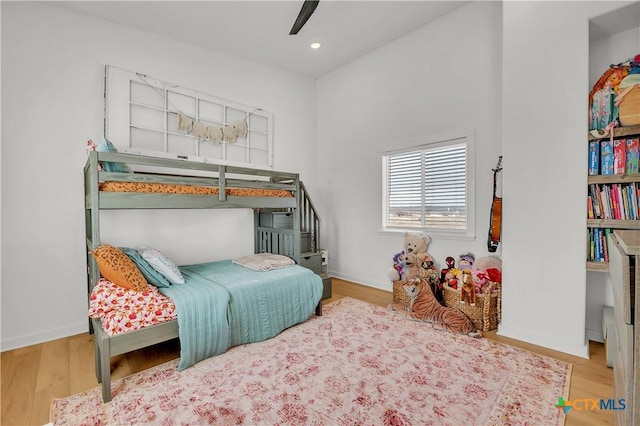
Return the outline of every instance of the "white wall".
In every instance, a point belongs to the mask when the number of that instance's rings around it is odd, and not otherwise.
[[[421,138],[476,132],[476,240],[434,239],[429,250],[441,265],[444,258],[468,251],[484,256],[491,198],[491,170],[499,153],[505,155],[503,243],[505,270],[501,334],[585,357],[585,291],[586,97],[589,87],[588,19],[628,3],[601,2],[474,2],[320,79],[315,87],[312,81],[249,62],[36,3],[2,2],[2,182],[2,336],[2,350],[86,331],[86,289],[81,168],[85,161],[84,138],[99,139],[102,129],[102,77],[104,64],[116,65],[245,104],[258,106],[275,113],[275,168],[300,172],[323,218],[323,245],[330,249],[330,269],[335,275],[390,291],[386,273],[392,255],[402,247],[401,235],[380,233],[381,191],[380,152],[420,143]],[[144,243],[158,246],[181,263],[228,257],[251,248],[248,211],[216,211],[211,218],[202,211],[181,212],[155,211],[151,220],[138,212],[110,212],[104,216],[105,235],[114,243],[133,245],[144,235]],[[211,238],[190,239],[200,221]],[[122,219],[133,223],[129,229],[121,227]]]
[[[590,88],[595,84],[602,74],[608,69],[611,64],[617,64],[635,56],[640,53],[640,15],[638,18],[638,27],[617,33],[610,36],[591,41],[589,45],[589,84]]]
[[[49,5],[26,2],[2,2],[2,182],[2,260],[1,343],[4,350],[87,331],[87,308],[82,169],[86,158],[84,142],[87,136],[99,141],[103,128],[103,77],[105,63],[148,75],[243,104],[257,106],[274,113],[275,169],[300,173],[313,198],[315,194],[316,167],[314,157],[316,132],[315,86],[312,80],[247,61],[69,12]],[[181,263],[233,257],[253,250],[251,210],[231,210],[214,211],[183,211],[109,212],[105,218],[104,241],[116,244],[153,244]]]
[[[381,204],[381,152],[422,144],[444,135],[461,136],[475,132],[476,208],[476,240],[456,240],[434,237],[428,250],[442,268],[447,255],[457,259],[460,254],[471,251],[477,256],[487,255],[486,240],[492,196],[493,168],[500,153],[501,7],[500,2],[474,2],[447,15],[412,33],[381,48],[318,80],[318,182],[321,194],[320,215],[327,223],[323,237],[329,252],[329,269],[333,275],[385,290],[392,290],[386,271],[392,266],[392,256],[403,248],[403,236],[398,233],[382,233]]]
[[[588,358],[588,346],[585,337],[586,278],[585,259],[587,137],[587,94],[589,90],[589,45],[588,22],[590,18],[628,4],[612,2],[503,2],[503,128],[502,137],[505,160],[504,183],[503,261],[504,265],[503,314],[499,334]]]
[[[609,65],[619,63],[640,53],[640,27],[620,32],[611,36],[591,41],[589,47],[589,89],[593,86],[604,72],[608,69]],[[603,342],[602,323],[602,309],[603,305],[613,306],[613,294],[609,274],[601,272],[587,272],[587,292],[586,296],[587,316],[586,320],[587,338],[591,340]],[[640,15],[637,20],[640,26]]]

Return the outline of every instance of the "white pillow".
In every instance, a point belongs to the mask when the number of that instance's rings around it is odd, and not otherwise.
[[[172,284],[184,284],[185,281],[176,264],[158,250],[150,247],[140,247],[136,249],[145,260],[156,270],[167,278]]]

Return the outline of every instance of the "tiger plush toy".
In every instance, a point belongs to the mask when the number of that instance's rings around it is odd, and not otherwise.
[[[440,305],[434,296],[428,283],[423,278],[418,277],[403,281],[402,285],[410,300],[408,309],[398,304],[391,304],[388,308],[398,311],[407,311],[408,318],[415,320],[427,321],[442,325],[444,329],[455,333],[466,334],[472,337],[477,338],[482,337],[481,333],[473,323],[469,317],[459,310]]]

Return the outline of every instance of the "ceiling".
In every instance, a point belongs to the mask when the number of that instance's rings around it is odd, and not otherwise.
[[[313,78],[322,76],[374,50],[415,30],[464,5],[469,1],[352,1],[322,0],[308,22],[297,35],[288,35],[302,5],[302,1],[236,1],[53,1],[48,4],[192,44],[254,61]],[[323,43],[320,49],[312,50],[309,46],[314,40]]]

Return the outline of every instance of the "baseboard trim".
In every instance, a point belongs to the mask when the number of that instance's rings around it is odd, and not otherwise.
[[[604,343],[604,335],[602,330],[594,330],[588,329],[586,330],[587,340],[602,343]]]
[[[335,278],[351,282],[357,284],[365,285],[366,286],[385,291],[392,292],[393,290],[393,285],[391,281],[392,280],[388,280],[388,284],[386,285],[376,282],[371,282],[365,279],[360,278],[355,276],[351,276],[347,274],[343,274],[339,272],[333,270],[329,272],[329,275]]]
[[[88,332],[88,318],[87,321],[68,326],[29,335],[6,339],[2,339],[0,342],[0,351],[4,352],[5,351],[17,349],[54,340]]]
[[[587,359],[589,359],[589,346],[587,341],[582,345],[578,345],[565,341],[529,331],[500,324],[498,327],[497,335],[515,339],[535,345]]]

